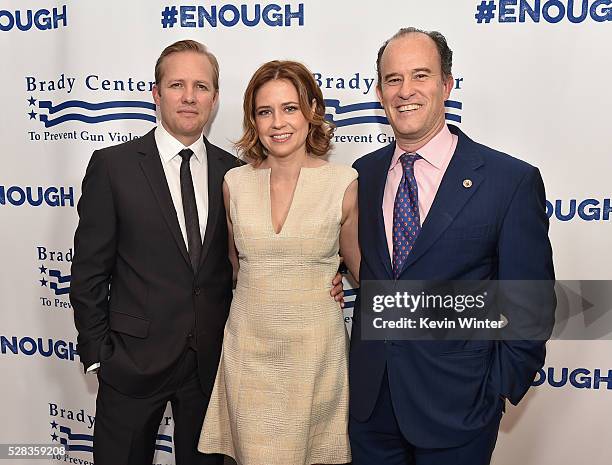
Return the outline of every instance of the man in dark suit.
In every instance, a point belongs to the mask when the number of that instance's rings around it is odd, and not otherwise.
[[[99,385],[94,433],[94,460],[97,465],[152,464],[157,433],[167,402],[171,401],[174,421],[174,450],[177,464],[221,464],[223,457],[200,454],[196,447],[220,355],[223,331],[232,298],[232,266],[228,258],[228,234],[222,197],[222,183],[225,172],[238,164],[235,157],[208,142],[202,133],[217,100],[219,68],[216,59],[203,45],[193,41],[180,41],[165,49],[156,63],[153,96],[163,123],[139,139],[94,152],[86,172],[78,208],[80,219],[75,236],[75,254],[72,268],[71,297],[78,334],[78,352],[87,371],[98,371]]]
[[[404,28],[382,46],[377,59],[378,75],[377,92],[397,141],[357,160],[353,166],[359,171],[359,237],[362,254],[360,277],[362,282],[370,280],[546,280],[537,310],[545,321],[553,318],[555,301],[552,283],[554,275],[543,184],[538,170],[526,163],[472,141],[456,127],[446,125],[444,103],[453,88],[451,51],[441,33]],[[490,463],[506,398],[516,405],[529,388],[545,357],[545,341],[512,340],[420,341],[365,340],[362,336],[362,315],[357,302],[350,356],[350,434],[354,465],[482,465]]]

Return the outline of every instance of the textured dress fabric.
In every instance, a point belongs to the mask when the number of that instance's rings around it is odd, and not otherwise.
[[[270,169],[258,169],[248,165],[230,170],[225,177],[230,193],[230,213],[240,266],[235,294],[224,334],[223,350],[215,383],[206,415],[198,448],[202,452],[223,454],[233,457],[239,465],[298,465],[344,463],[351,461],[347,427],[348,419],[348,383],[347,366],[348,338],[340,306],[330,295],[331,282],[339,266],[339,240],[344,192],[358,174],[348,166],[328,163],[319,167],[301,169],[288,214],[280,232],[275,234],[271,218]]]

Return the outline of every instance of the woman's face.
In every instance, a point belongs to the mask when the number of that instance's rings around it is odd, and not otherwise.
[[[266,82],[257,92],[255,98],[255,121],[259,139],[268,152],[267,156],[278,157],[285,157],[306,153],[306,140],[309,128],[309,123],[300,109],[298,93],[296,88],[290,81],[283,79],[277,79]]]

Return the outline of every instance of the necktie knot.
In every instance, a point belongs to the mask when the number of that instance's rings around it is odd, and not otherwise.
[[[414,165],[415,161],[421,158],[421,156],[416,153],[405,153],[401,155],[399,160],[402,165],[404,171],[408,170],[412,170]]]
[[[188,149],[184,149],[179,152],[179,156],[184,160],[182,161],[189,161],[191,157],[194,153],[192,150],[187,148]]]

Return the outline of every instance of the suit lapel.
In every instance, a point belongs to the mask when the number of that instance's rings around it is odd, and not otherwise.
[[[371,169],[372,173],[372,196],[368,202],[372,208],[369,210],[375,212],[374,224],[376,237],[375,240],[381,262],[389,279],[393,278],[391,260],[389,253],[382,206],[386,182],[389,169],[395,148],[395,143],[391,143],[381,154],[380,159],[375,161]]]
[[[444,231],[448,228],[465,205],[477,190],[484,179],[482,175],[475,170],[484,164],[480,154],[473,150],[471,142],[463,133],[459,132],[459,140],[454,154],[444,175],[433,203],[412,250],[402,268],[402,272],[427,252]],[[471,181],[471,187],[464,187],[464,180]]]
[[[159,153],[155,143],[154,130],[153,130],[141,138],[142,143],[139,152],[144,156],[140,163],[142,169],[149,183],[164,218],[183,257],[191,269],[191,264],[186,246],[182,235],[164,171]]]
[[[201,268],[207,256],[213,241],[214,234],[219,218],[219,211],[223,202],[222,195],[222,184],[225,173],[224,166],[219,152],[217,148],[211,144],[204,138],[206,147],[208,167],[208,215],[206,228],[203,240],[203,244],[200,256],[199,270]]]

